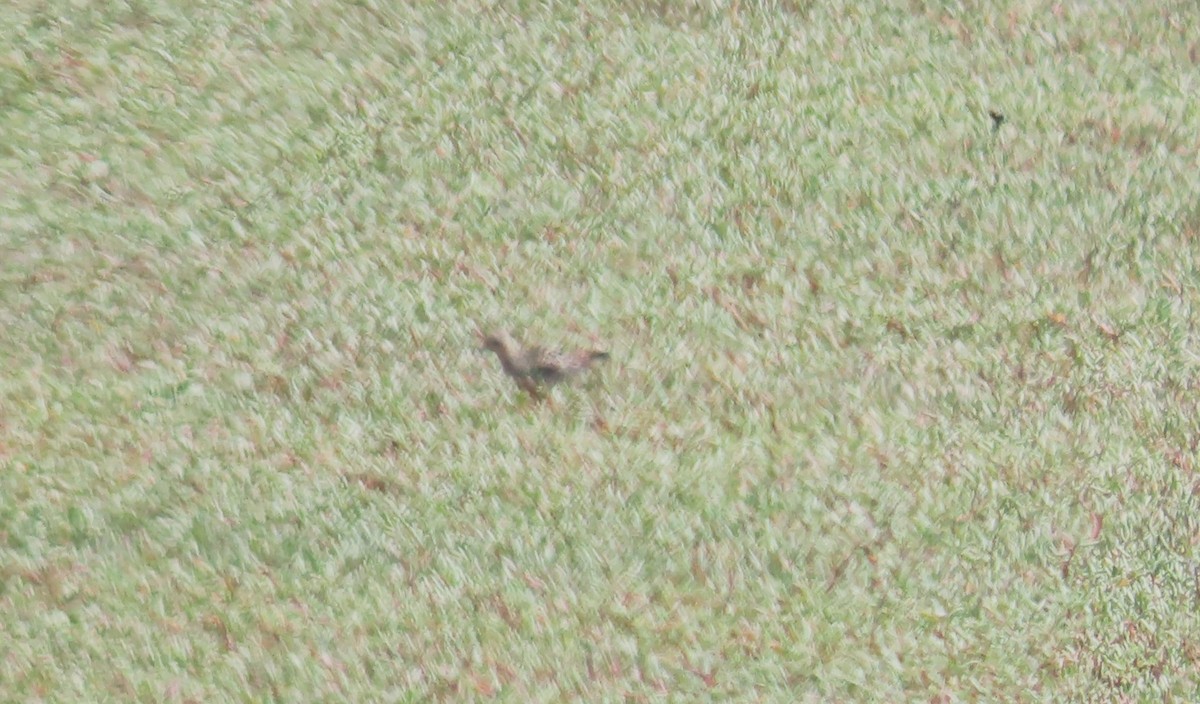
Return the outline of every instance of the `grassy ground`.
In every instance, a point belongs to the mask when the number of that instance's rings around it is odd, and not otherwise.
[[[13,701],[990,701],[1194,701],[1200,697],[1199,339],[1195,321],[1200,261],[1200,5],[1185,1],[713,3],[215,2],[208,3],[12,1],[0,10],[0,684]],[[497,325],[564,347],[600,342],[615,360],[582,386],[557,391],[553,407],[528,403],[477,348],[476,331]]]

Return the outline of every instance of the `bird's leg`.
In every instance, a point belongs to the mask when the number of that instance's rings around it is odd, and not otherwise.
[[[535,384],[530,384],[529,390],[535,402],[548,405],[554,408],[554,401],[549,389],[545,389]]]
[[[518,387],[531,396],[534,400],[539,401],[543,399],[543,397],[536,383],[526,377],[522,377],[517,380]]]

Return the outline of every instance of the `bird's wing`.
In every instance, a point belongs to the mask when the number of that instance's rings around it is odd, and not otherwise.
[[[546,382],[553,383],[562,380],[570,371],[568,360],[561,354],[555,351],[539,347],[529,348],[530,366],[536,376]]]

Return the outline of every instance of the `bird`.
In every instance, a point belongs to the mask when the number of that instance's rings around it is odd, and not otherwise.
[[[538,346],[523,346],[505,331],[495,331],[484,336],[483,348],[494,352],[498,357],[504,372],[515,381],[519,388],[536,398],[542,398],[544,390],[559,383],[578,376],[599,362],[609,358],[609,353],[596,350],[581,350],[569,352],[562,352]]]

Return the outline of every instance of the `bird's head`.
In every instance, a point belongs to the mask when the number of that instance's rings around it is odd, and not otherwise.
[[[495,331],[483,335],[482,342],[483,349],[498,353],[506,353],[512,349],[513,343],[512,339],[506,332],[500,331]]]

